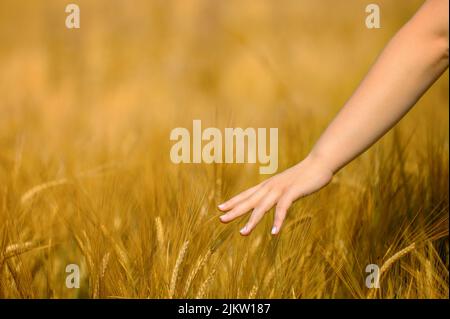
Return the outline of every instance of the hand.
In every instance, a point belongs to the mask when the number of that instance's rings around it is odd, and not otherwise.
[[[273,227],[271,232],[274,236],[279,233],[288,210],[291,205],[295,200],[315,192],[327,185],[332,180],[333,172],[329,169],[319,160],[309,156],[305,160],[281,173],[272,177],[265,181],[241,193],[222,204],[218,206],[220,210],[226,212],[224,215],[220,216],[220,220],[225,223],[229,222],[245,214],[252,209],[254,209],[246,225],[241,229],[240,233],[245,236],[250,234],[253,229],[260,221],[266,212],[268,211],[276,204],[275,214]]]

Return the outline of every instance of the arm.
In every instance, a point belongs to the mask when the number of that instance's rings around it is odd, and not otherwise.
[[[241,231],[241,235],[248,235],[271,207],[276,204],[275,219],[271,234],[277,234],[280,230],[288,209],[294,200],[317,191],[328,184],[337,171],[363,152],[379,139],[407,113],[423,94],[439,77],[448,68],[448,18],[449,0],[428,0],[408,23],[397,33],[384,50],[361,84],[322,135],[310,153],[302,162],[219,205],[219,209],[227,213],[220,217],[222,222],[229,222],[253,209],[250,219]]]

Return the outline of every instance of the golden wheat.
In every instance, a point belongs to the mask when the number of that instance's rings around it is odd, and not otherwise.
[[[180,249],[175,265],[173,269],[169,288],[169,298],[173,298],[175,293],[180,267],[187,252],[189,244],[189,241],[185,241]]]
[[[213,268],[206,280],[203,283],[200,287],[196,296],[196,299],[200,299],[204,298],[207,291],[213,280],[216,273],[216,269],[214,268]]]
[[[197,260],[197,262],[187,278],[183,294],[185,296],[187,296],[189,290],[192,282],[198,273],[204,266],[208,261],[211,255],[212,255],[212,251],[208,250],[202,257]]]
[[[0,1],[0,298],[229,298],[449,298],[448,186],[449,168],[448,71],[440,78],[401,122],[377,144],[339,172],[326,188],[291,205],[279,236],[270,236],[274,211],[270,210],[248,238],[238,233],[250,215],[225,225],[219,222],[217,205],[270,176],[258,175],[258,164],[175,164],[170,161],[170,131],[176,127],[189,127],[196,118],[209,127],[279,128],[279,173],[305,157],[321,133],[364,76],[382,47],[423,1],[419,0],[381,1],[386,14],[382,30],[367,30],[357,8],[365,8],[366,0],[337,1],[330,17],[326,1],[241,1],[212,6],[210,1],[157,1],[135,0],[132,7],[125,1],[82,1],[82,16],[90,21],[76,31],[66,29],[60,1]],[[365,285],[367,265],[381,260],[380,289],[370,290]],[[67,264],[80,265],[80,289],[67,289],[64,284]],[[323,28],[324,18],[331,27]]]

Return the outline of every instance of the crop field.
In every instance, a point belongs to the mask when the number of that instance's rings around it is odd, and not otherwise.
[[[259,174],[259,164],[174,164],[170,158],[170,131],[177,127],[192,129],[193,120],[200,119],[204,127],[278,128],[278,173],[303,159],[341,106],[345,103],[389,40],[423,3],[418,0],[379,0],[382,28],[366,29],[365,22],[367,1],[259,0],[231,1],[185,0],[77,1],[81,11],[81,29],[66,29],[65,1],[0,0],[0,298],[449,298],[449,121],[448,70],[431,88],[408,115],[378,143],[338,173],[331,183],[319,192],[294,203],[279,236],[271,236],[273,209],[248,238],[238,234],[248,217],[226,225],[219,222],[217,204],[271,176]],[[380,267],[380,288],[370,290],[366,285],[366,266],[373,263]],[[79,265],[80,288],[67,288],[67,265]]]

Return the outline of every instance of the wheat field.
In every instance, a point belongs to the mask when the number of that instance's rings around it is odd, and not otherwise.
[[[170,131],[176,127],[191,127],[193,119],[201,119],[206,127],[277,127],[279,131],[279,173],[305,157],[322,131],[351,94],[391,36],[422,4],[414,0],[378,1],[382,11],[382,29],[370,30],[364,26],[366,1],[254,1],[80,0],[81,28],[73,31],[65,28],[65,1],[0,0],[0,298],[449,298],[449,259],[448,220],[449,144],[448,71],[443,75],[403,120],[377,144],[341,171],[325,189],[294,204],[279,236],[271,237],[272,210],[248,238],[238,234],[246,219],[226,225],[219,223],[217,204],[268,177],[260,174],[256,164],[173,164],[170,160]],[[81,278],[79,290],[66,288],[66,265],[79,264]],[[380,266],[380,289],[368,289],[365,284],[367,264]]]

